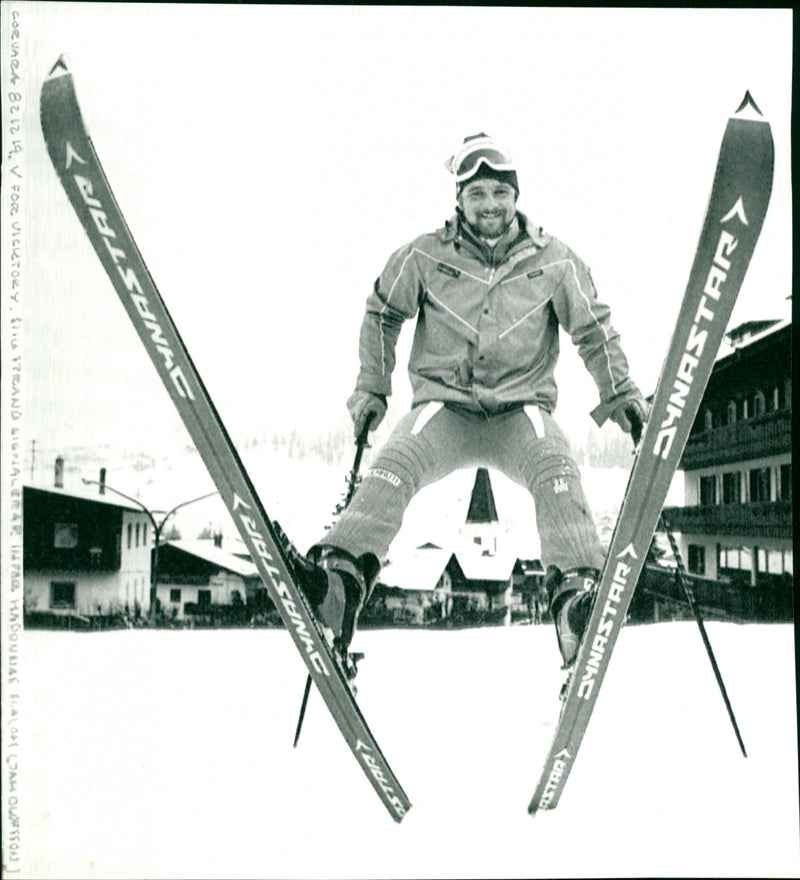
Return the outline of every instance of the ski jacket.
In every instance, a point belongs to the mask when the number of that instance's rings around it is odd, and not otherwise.
[[[389,396],[396,344],[403,321],[418,317],[408,368],[413,391],[413,406],[431,400],[491,414],[533,403],[552,413],[558,400],[554,372],[559,353],[559,326],[569,334],[597,386],[604,416],[619,402],[641,394],[628,375],[628,365],[609,317],[609,308],[599,301],[588,268],[565,244],[528,224],[526,216],[518,212],[511,242],[499,242],[494,250],[475,237],[456,214],[438,231],[423,235],[393,253],[368,298],[359,340],[360,370],[355,389]]]

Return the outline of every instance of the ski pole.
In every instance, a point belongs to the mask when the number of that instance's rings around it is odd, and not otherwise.
[[[348,477],[348,489],[342,505],[342,510],[348,506],[354,494],[358,484],[360,466],[363,453],[365,448],[369,448],[368,435],[373,418],[371,415],[366,421],[364,426],[356,441],[356,450],[353,465],[350,473]]]
[[[353,465],[347,479],[348,488],[343,501],[337,507],[336,513],[339,513],[349,505],[358,484],[358,476],[364,449],[369,447],[368,438],[369,430],[373,417],[369,416],[366,421],[363,428],[356,441],[356,450]],[[306,681],[294,739],[293,747],[297,746],[302,729],[312,682],[312,677],[308,673]]]
[[[685,568],[676,542],[669,523],[662,511],[661,521],[667,535],[674,556],[676,561],[678,577],[699,628],[704,645],[709,658],[731,722],[743,756],[748,757],[723,680],[710,643],[701,614],[694,600],[694,596],[687,580]]]
[[[312,678],[310,674],[307,676],[299,715],[294,740],[293,747],[297,746],[301,731],[312,682]]]

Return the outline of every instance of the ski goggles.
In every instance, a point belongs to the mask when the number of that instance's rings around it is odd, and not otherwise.
[[[445,164],[454,175],[458,184],[474,176],[482,162],[497,171],[512,171],[516,170],[510,154],[498,146],[488,138],[469,142]]]

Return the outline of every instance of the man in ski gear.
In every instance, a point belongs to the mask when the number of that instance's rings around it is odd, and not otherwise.
[[[610,417],[625,431],[640,435],[648,406],[632,379],[607,307],[599,301],[588,268],[569,247],[534,224],[515,207],[520,188],[511,155],[483,133],[468,138],[447,165],[456,179],[457,213],[439,230],[419,237],[393,253],[368,298],[360,335],[360,372],[348,405],[357,437],[369,419],[373,431],[385,414],[395,362],[395,347],[403,321],[416,317],[416,330],[408,366],[413,392],[412,409],[399,423],[376,457],[349,506],[308,556],[319,568],[306,590],[318,616],[337,636],[340,649],[347,650],[358,615],[378,576],[381,560],[399,529],[407,506],[416,491],[457,469],[475,466],[495,467],[529,490],[534,498],[543,564],[550,567],[550,605],[565,666],[572,665],[589,615],[603,553],[567,438],[552,417],[558,399],[554,371],[559,352],[559,328],[568,332],[597,386],[601,404],[592,414],[599,425]]]

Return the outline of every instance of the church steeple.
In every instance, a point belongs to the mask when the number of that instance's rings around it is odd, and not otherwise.
[[[466,521],[470,524],[499,522],[489,474],[486,468],[478,468],[473,489]]]

